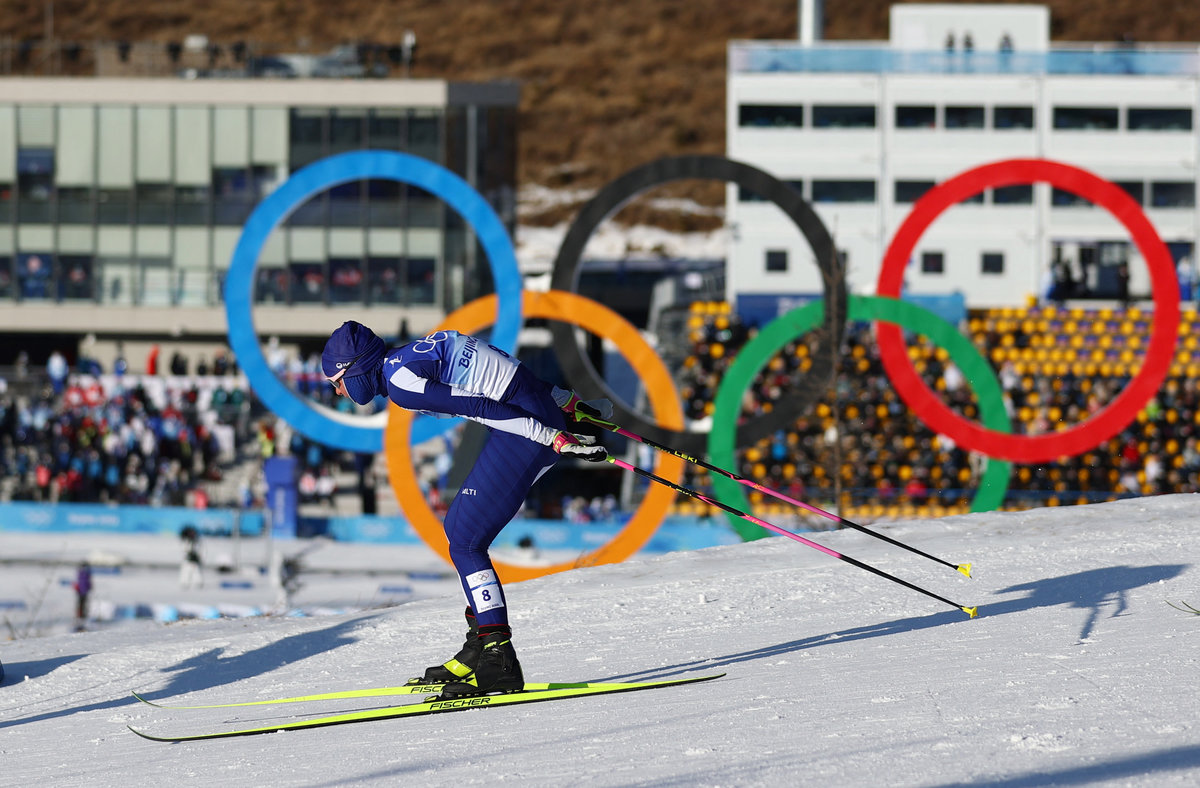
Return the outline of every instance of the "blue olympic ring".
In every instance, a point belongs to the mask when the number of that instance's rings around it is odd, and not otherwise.
[[[233,254],[224,288],[229,344],[255,393],[271,411],[309,438],[330,447],[364,453],[382,452],[386,411],[368,419],[335,412],[304,399],[287,388],[270,369],[260,347],[252,313],[255,268],[262,249],[272,231],[298,207],[319,192],[349,181],[372,178],[398,181],[423,188],[454,208],[477,235],[491,269],[499,306],[491,340],[496,347],[513,352],[521,324],[521,280],[511,239],[500,219],[482,196],[461,178],[438,164],[400,152],[367,150],[334,155],[300,169],[258,205],[247,220]],[[460,419],[436,419],[424,416],[417,419],[413,429],[413,442],[421,442],[448,432]]]

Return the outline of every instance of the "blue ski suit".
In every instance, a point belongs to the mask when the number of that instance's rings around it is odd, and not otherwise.
[[[552,448],[555,435],[567,428],[566,417],[555,398],[556,387],[536,377],[516,359],[478,338],[453,331],[441,331],[386,352],[381,368],[389,399],[402,408],[438,417],[460,416],[482,424],[491,432],[478,458],[449,507],[444,522],[451,557],[479,625],[508,625],[504,593],[487,551],[490,545],[519,509],[532,486],[561,456]]]

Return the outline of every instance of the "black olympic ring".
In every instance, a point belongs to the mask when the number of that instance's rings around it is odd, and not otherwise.
[[[844,266],[837,255],[828,230],[807,201],[795,189],[766,172],[722,156],[684,156],[663,158],[630,170],[604,186],[583,208],[570,226],[555,258],[550,288],[576,293],[584,248],[594,229],[625,203],[648,188],[681,179],[715,179],[733,183],[776,204],[800,230],[814,254],[824,282],[825,319],[819,335],[820,344],[808,373],[793,392],[778,402],[770,413],[737,427],[736,446],[749,446],[794,422],[825,394],[834,377],[836,359],[848,313]],[[613,401],[616,421],[623,425],[634,425],[641,435],[700,456],[706,449],[706,434],[665,430],[629,409],[610,391],[576,341],[573,326],[553,320],[550,324],[556,355],[568,382],[586,399],[605,397]]]

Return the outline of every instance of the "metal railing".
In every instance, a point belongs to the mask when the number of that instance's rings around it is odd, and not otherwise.
[[[0,76],[180,77],[191,78],[380,78],[408,76],[412,64],[415,40],[394,44],[359,43],[318,51],[289,47],[286,51],[277,46],[248,41],[218,42],[199,36],[179,41],[94,41],[84,42],[54,39],[17,38],[0,36]]]
[[[806,46],[790,42],[733,42],[729,50],[730,73],[827,73],[838,72],[894,74],[965,74],[1200,76],[1200,46],[1156,47],[1123,44],[1061,45],[1046,51],[907,50],[869,43],[841,43]]]

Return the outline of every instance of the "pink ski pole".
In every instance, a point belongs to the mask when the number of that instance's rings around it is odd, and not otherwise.
[[[757,491],[774,497],[810,512],[832,520],[840,525],[854,529],[954,569],[968,577],[971,576],[971,563],[955,564],[870,529],[840,516],[767,487],[755,481],[726,470],[700,459],[671,448],[629,431],[619,425],[580,413],[580,419],[588,421],[613,432],[661,451],[668,453],[730,479]]]
[[[609,455],[606,461],[701,501],[717,507],[768,530],[791,539],[821,552],[829,556],[853,565],[966,612],[973,619],[977,614],[977,607],[966,607],[921,587],[901,579],[884,571],[807,539],[801,536],[720,502],[691,489],[678,485],[651,472]]]

